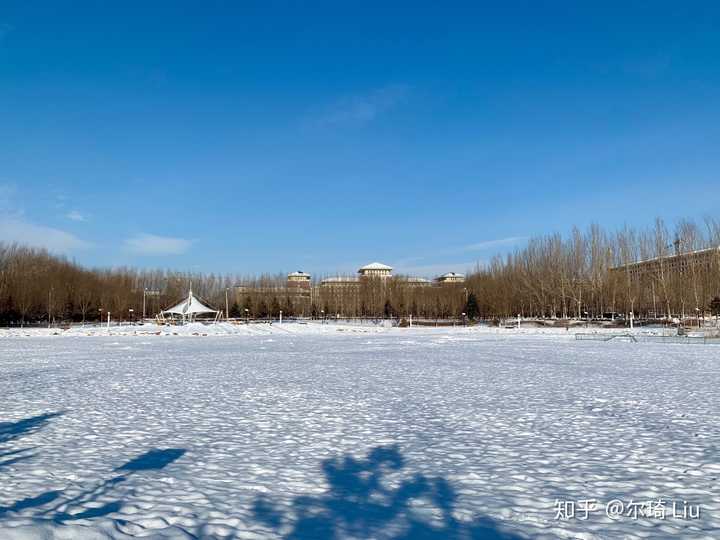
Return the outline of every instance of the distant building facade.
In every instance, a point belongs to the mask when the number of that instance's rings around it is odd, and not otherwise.
[[[720,247],[716,247],[682,253],[679,250],[679,246],[676,245],[675,254],[630,263],[611,268],[611,272],[616,274],[620,272],[626,273],[629,277],[638,279],[648,277],[655,277],[659,275],[681,276],[690,272],[709,271],[720,264]]]
[[[260,311],[258,306],[264,305],[269,307],[273,300],[284,309],[286,314],[291,313],[302,316],[310,316],[313,296],[312,278],[311,274],[299,270],[288,274],[284,284],[245,284],[235,286],[235,301],[244,310],[246,306],[250,305],[249,311],[253,317]]]
[[[374,277],[387,279],[392,277],[392,272],[393,268],[387,265],[378,262],[374,262],[360,268],[357,273],[362,277]]]
[[[436,278],[436,282],[440,284],[455,283],[464,283],[465,279],[465,275],[453,272],[449,272]]]
[[[418,306],[432,306],[442,312],[451,313],[460,310],[463,296],[462,290],[450,293],[446,285],[463,283],[464,275],[451,272],[430,280],[422,277],[401,275],[395,277],[391,266],[378,262],[373,262],[359,268],[355,275],[341,275],[326,277],[314,283],[311,274],[300,270],[288,273],[284,283],[275,278],[264,278],[235,287],[237,303],[242,313],[248,308],[250,316],[261,316],[266,310],[273,311],[271,306],[299,316],[362,316],[381,313],[387,315],[412,313],[421,314],[422,309]],[[448,302],[459,305],[452,308]]]
[[[311,287],[311,274],[301,271],[297,271],[288,274],[287,279],[287,288],[310,289]]]

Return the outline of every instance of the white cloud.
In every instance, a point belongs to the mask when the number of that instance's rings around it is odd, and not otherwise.
[[[187,252],[194,241],[181,238],[159,236],[151,234],[141,233],[124,241],[126,249],[134,253],[142,255],[179,255]]]
[[[80,222],[84,222],[86,221],[86,217],[78,211],[76,210],[72,210],[65,215],[66,218],[72,221]]]
[[[342,99],[317,112],[313,123],[320,126],[345,126],[364,125],[374,120],[377,116],[399,104],[407,95],[408,87],[404,85],[389,85],[364,95],[353,96]]]
[[[32,223],[17,215],[0,216],[0,241],[7,243],[17,243],[29,246],[46,248],[50,252],[65,253],[77,250],[90,248],[91,244],[66,231]]]

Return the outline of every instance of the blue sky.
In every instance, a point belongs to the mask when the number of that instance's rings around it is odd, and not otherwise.
[[[5,2],[0,10],[0,240],[43,245],[93,267],[127,265],[248,274],[302,269],[318,273],[347,272],[375,259],[395,266],[398,271],[430,276],[445,270],[463,271],[538,234],[567,231],[596,222],[611,229],[625,224],[645,226],[658,216],[669,220],[717,215],[720,199],[720,6],[715,2],[456,2],[24,2]]]

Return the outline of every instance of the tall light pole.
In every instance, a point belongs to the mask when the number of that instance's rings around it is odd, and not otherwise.
[[[226,287],[225,291],[226,315],[226,321],[229,321],[229,313],[228,292],[229,288]]]
[[[143,321],[143,323],[146,317],[146,296],[147,290],[146,286],[143,290],[143,307],[142,311]]]

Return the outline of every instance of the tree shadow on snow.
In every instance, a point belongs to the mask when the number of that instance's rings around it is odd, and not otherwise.
[[[512,540],[520,537],[500,531],[494,519],[479,518],[470,523],[458,521],[454,516],[457,497],[451,485],[443,478],[414,474],[391,487],[387,485],[387,474],[403,470],[405,462],[397,446],[372,448],[365,459],[357,459],[351,456],[325,460],[321,465],[329,489],[320,496],[298,496],[293,499],[290,509],[284,512],[264,495],[255,499],[253,510],[256,519],[288,540],[334,540],[346,537],[366,538],[379,536],[396,540],[416,539],[423,540]],[[417,509],[417,504],[434,509],[432,517],[425,519]]]
[[[171,448],[169,449],[152,449],[132,459],[115,469],[116,475],[92,488],[84,491],[69,499],[62,499],[63,491],[48,491],[38,496],[25,498],[7,507],[0,507],[0,519],[9,512],[19,512],[28,508],[38,507],[47,507],[33,516],[37,520],[49,520],[59,523],[82,519],[90,519],[104,516],[121,510],[123,503],[122,499],[112,500],[98,507],[94,504],[102,497],[107,496],[120,484],[136,474],[147,473],[163,469],[184,455],[187,450]],[[69,511],[79,506],[84,509],[73,513]],[[54,506],[47,508],[49,504],[55,502]]]
[[[9,443],[21,437],[30,435],[46,426],[52,418],[62,415],[62,411],[55,413],[47,413],[13,422],[0,422],[0,445]],[[0,446],[0,470],[6,467],[30,458],[35,454],[27,453],[34,449],[33,447],[8,451],[3,451]]]
[[[61,416],[63,412],[47,413],[40,415],[13,422],[0,422],[0,444],[8,443],[19,437],[29,435],[44,427],[50,419]]]
[[[0,422],[0,444],[6,444],[24,436],[31,435],[46,426],[51,419],[62,415],[63,411],[55,413],[48,413],[12,422]],[[26,498],[16,502],[9,506],[0,506],[0,518],[8,512],[17,512],[29,508],[43,506],[57,498],[60,492],[50,491],[37,496]],[[22,461],[32,458],[35,454],[30,452],[36,448],[34,447],[5,451],[0,450],[0,471],[5,467],[16,464]]]
[[[52,519],[57,522],[62,522],[83,519],[90,519],[104,516],[121,510],[123,504],[122,500],[113,500],[99,507],[92,507],[76,513],[68,513],[67,509],[90,503],[94,503],[101,497],[111,493],[114,488],[134,475],[139,473],[162,470],[185,454],[185,449],[171,448],[167,449],[152,449],[130,460],[114,470],[122,473],[101,483],[94,488],[81,493],[71,499],[62,501],[54,508],[50,510]],[[60,511],[60,507],[66,507],[65,511]]]

